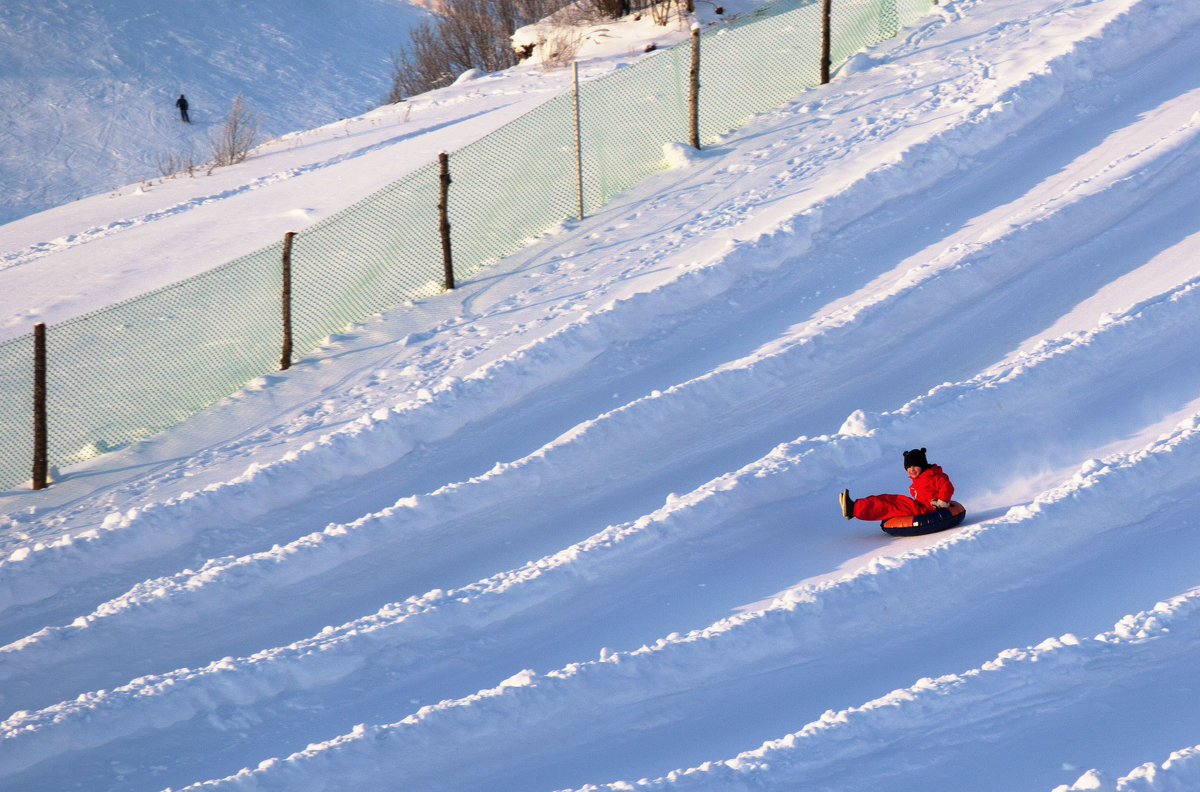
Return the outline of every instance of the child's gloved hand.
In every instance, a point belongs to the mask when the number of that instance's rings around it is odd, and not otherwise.
[[[938,499],[934,499],[931,501],[931,505],[936,508],[946,508],[950,506],[950,502],[944,500]]]

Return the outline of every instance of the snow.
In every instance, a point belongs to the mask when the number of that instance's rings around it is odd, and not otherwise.
[[[327,789],[550,790],[1193,790],[1200,787],[1200,590],[1195,471],[1200,468],[1200,193],[1199,5],[1168,0],[954,0],[940,4],[895,39],[843,63],[831,85],[805,93],[698,152],[666,142],[666,168],[582,221],[567,222],[453,291],[360,320],[283,372],[270,373],[171,430],[59,472],[49,490],[0,492],[0,784],[5,790]],[[532,63],[267,142],[242,164],[189,178],[153,179],[95,194],[0,226],[0,325],[8,338],[174,281],[275,241],[498,126],[570,85],[570,71]],[[839,515],[836,492],[904,491],[900,451],[920,445],[952,476],[969,517],[946,534],[900,539]],[[579,53],[585,80],[689,35],[687,19],[664,28],[630,20],[591,29]],[[73,41],[62,23],[38,29],[47,52]],[[28,162],[25,180],[53,175],[44,162]]]
[[[390,54],[405,40],[404,31],[429,15],[424,9],[405,0],[307,0],[299,10],[295,3],[262,2],[251,5],[231,0],[165,5],[147,0],[80,0],[69,4],[10,0],[0,10],[0,132],[5,143],[0,152],[0,179],[8,188],[0,205],[0,224],[97,193],[160,177],[159,160],[167,151],[181,156],[191,149],[198,163],[209,159],[211,145],[234,98],[241,92],[266,138],[360,114],[388,97],[391,69]],[[191,125],[181,124],[174,102],[181,93],[188,97]]]

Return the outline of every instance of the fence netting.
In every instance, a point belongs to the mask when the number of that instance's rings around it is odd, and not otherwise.
[[[161,431],[278,368],[281,343],[282,241],[185,281],[47,328],[49,459],[56,468],[73,464]],[[435,161],[295,235],[292,250],[292,306],[294,347],[298,357],[315,349],[329,334],[406,301],[429,297],[443,291],[442,249],[438,221],[439,166]],[[450,216],[455,277],[466,279],[578,213],[575,96],[569,91],[450,155]],[[665,167],[663,144],[688,140],[688,94],[691,42],[687,41],[581,85],[579,98],[584,212],[589,213],[646,176]],[[820,0],[782,0],[701,35],[700,139],[703,146],[820,82]],[[0,345],[0,489],[10,489],[30,479],[33,443],[33,342],[31,333]],[[832,0],[832,60],[835,65],[856,51],[891,37],[926,11],[930,0]]]

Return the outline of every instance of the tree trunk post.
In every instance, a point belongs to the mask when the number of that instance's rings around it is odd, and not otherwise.
[[[580,90],[578,66],[577,60],[573,65],[574,107],[575,137],[576,167],[577,197],[577,213],[580,221],[584,220],[584,194],[582,156],[580,103]]]
[[[280,362],[280,370],[286,370],[291,367],[293,350],[291,298],[292,276],[292,263],[291,259],[293,242],[296,232],[289,231],[285,233],[283,242],[282,263],[282,303],[281,307],[282,321],[282,348]]]
[[[455,285],[452,261],[450,223],[448,217],[448,194],[451,181],[447,154],[443,152],[438,155],[440,170],[440,194],[438,206],[440,232],[442,245],[445,289],[450,290],[454,289]]]
[[[700,150],[699,133],[699,101],[700,79],[700,28],[698,24],[693,24],[691,31],[691,41],[692,45],[689,78],[690,87],[689,94],[689,143],[694,149]]]
[[[823,85],[828,83],[830,79],[831,59],[831,32],[832,0],[822,0],[822,13],[820,76],[820,83]]]
[[[48,473],[47,383],[46,328],[44,323],[36,323],[34,329],[34,377],[33,392],[34,400],[33,431],[34,439],[32,481],[32,489],[39,490],[47,487]]]

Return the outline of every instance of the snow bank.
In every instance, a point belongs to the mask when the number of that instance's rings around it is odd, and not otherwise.
[[[928,619],[940,609],[952,610],[959,598],[1000,585],[1011,566],[1060,555],[1094,539],[1096,532],[1121,527],[1131,531],[1143,515],[1130,516],[1113,505],[1157,500],[1191,484],[1190,472],[1200,460],[1200,418],[1198,414],[1140,452],[1086,464],[1077,476],[1027,506],[1013,507],[1005,517],[967,528],[931,548],[872,563],[862,571],[836,582],[791,592],[764,610],[732,617],[703,630],[669,637],[635,652],[609,654],[602,661],[572,665],[538,683],[537,703],[518,703],[525,718],[541,722],[565,716],[586,700],[636,701],[782,662],[793,654],[799,641],[809,652],[868,632],[877,641],[881,635],[904,630],[910,619]],[[35,713],[19,712],[2,723],[3,749],[0,772],[12,772],[44,760],[71,746],[96,745],[152,725],[156,727],[188,718],[219,703],[246,705],[292,686],[324,685],[349,673],[375,652],[388,651],[399,665],[430,660],[414,641],[430,637],[427,630],[395,632],[393,628],[450,603],[448,622],[433,621],[434,629],[457,635],[465,623],[457,613],[482,605],[482,623],[528,608],[531,602],[509,592],[535,581],[534,597],[545,596],[543,576],[562,565],[568,586],[599,574],[595,567],[579,567],[589,553],[626,539],[616,530],[613,534],[465,591],[435,592],[292,646],[240,660],[228,658],[195,672],[187,668],[165,676],[140,679],[118,689],[87,694]],[[623,529],[629,535],[654,527],[647,536],[658,542],[675,525],[693,529],[707,500],[734,498],[745,509],[745,490],[780,486],[760,469],[742,472],[743,487],[725,480],[672,504],[651,519]],[[894,607],[890,612],[863,608],[865,597],[900,603],[918,592],[922,605],[918,612]],[[430,715],[475,705],[474,699],[428,710]],[[762,465],[775,474],[783,460],[771,457]],[[798,454],[785,462],[793,464],[815,461]],[[499,613],[488,596],[502,596]]]
[[[1090,770],[1072,784],[1055,787],[1053,792],[1184,792],[1200,788],[1200,745],[1173,752],[1161,765],[1149,761],[1128,774],[1113,781],[1097,770]]]
[[[984,665],[963,673],[923,679],[910,687],[850,709],[828,712],[799,731],[727,760],[675,771],[664,777],[581,787],[578,791],[667,789],[724,791],[733,788],[781,788],[806,782],[814,771],[835,778],[839,767],[851,766],[868,747],[906,741],[918,733],[922,745],[950,746],[969,738],[960,735],[977,724],[1012,716],[1052,690],[1059,700],[1085,698],[1098,686],[1114,683],[1129,674],[1152,673],[1157,664],[1171,662],[1193,651],[1200,640],[1200,590],[1194,590],[1144,611],[1123,618],[1112,630],[1087,640],[1068,634],[1022,649],[1009,649]],[[1163,785],[1141,786],[1129,779],[1116,789],[1188,789],[1197,769],[1194,759],[1182,755]],[[1083,784],[1068,789],[1103,789]],[[1153,765],[1142,776],[1154,778]]]
[[[438,749],[453,733],[455,741],[487,751],[520,751],[569,732],[573,741],[587,740],[596,724],[579,720],[589,701],[604,700],[609,707],[624,707],[634,701],[660,697],[676,686],[692,688],[708,677],[729,678],[729,662],[745,665],[767,636],[729,638],[768,611],[685,636],[671,636],[637,652],[618,653],[542,675],[527,670],[499,686],[465,698],[426,707],[399,723],[360,729],[279,760],[272,760],[217,782],[206,782],[205,788],[323,790],[347,783],[380,783],[400,772],[408,783],[461,780],[461,754],[441,755]],[[850,763],[871,746],[902,740],[919,729],[926,743],[953,744],[964,724],[1006,718],[1053,691],[1056,697],[1082,698],[1128,674],[1152,674],[1157,665],[1175,662],[1195,651],[1200,641],[1200,590],[1195,590],[1123,619],[1111,631],[1086,640],[1068,634],[1025,649],[1011,649],[973,671],[918,681],[912,687],[842,712],[829,712],[800,731],[729,760],[673,773],[656,781],[623,782],[582,790],[648,788],[725,789],[738,777],[767,776],[750,784],[797,784],[817,766],[827,773],[832,763]],[[810,652],[813,634],[774,629],[775,640],[801,643]],[[860,575],[894,577],[904,561]],[[520,717],[520,734],[504,733],[502,725]],[[1043,524],[1033,533],[1044,539],[1050,526]],[[838,614],[825,614],[833,622]]]

